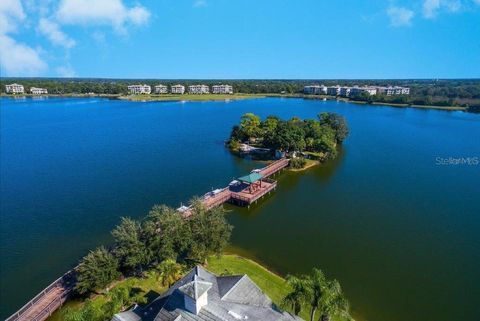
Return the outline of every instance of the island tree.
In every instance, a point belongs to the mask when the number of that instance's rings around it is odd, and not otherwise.
[[[254,142],[258,146],[274,150],[278,150],[293,154],[297,152],[309,152],[323,156],[324,158],[335,157],[337,153],[336,147],[343,142],[348,135],[348,127],[344,117],[334,113],[323,113],[318,116],[318,120],[312,119],[303,120],[295,116],[288,121],[282,120],[275,116],[269,116],[259,124],[259,117],[251,113],[247,113],[242,117],[239,125],[233,126],[230,136],[229,147],[233,150],[237,150],[240,142],[245,142],[249,143]]]
[[[142,240],[142,229],[140,223],[133,219],[124,217],[121,221],[121,223],[111,232],[115,242],[113,253],[120,263],[122,269],[127,272],[135,272],[139,271],[141,274],[144,265],[150,262],[149,251],[147,251],[146,245]]]
[[[83,294],[105,289],[111,282],[120,276],[118,269],[119,265],[118,261],[105,247],[100,247],[90,252],[81,260],[79,265],[76,270],[77,274],[77,281],[75,289],[78,293]]]
[[[328,280],[320,269],[314,268],[311,274],[297,277],[291,275],[287,276],[287,280],[292,290],[283,298],[283,304],[292,308],[294,313],[298,315],[303,307],[308,307],[310,310],[310,321],[315,321],[316,312],[320,310],[320,321],[329,321],[331,317],[340,316],[347,320],[351,320],[348,303],[337,280]]]

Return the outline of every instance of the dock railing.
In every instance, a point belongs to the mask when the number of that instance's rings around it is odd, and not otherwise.
[[[73,288],[75,281],[75,269],[72,269],[53,282],[38,294],[15,313],[5,320],[8,321],[19,321],[28,320],[24,316],[29,310],[34,309],[36,304],[43,299],[56,288],[63,288],[64,290],[35,315],[29,315],[28,321],[43,321],[64,303]]]

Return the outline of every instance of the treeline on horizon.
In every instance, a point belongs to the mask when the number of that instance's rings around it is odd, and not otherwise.
[[[350,80],[323,80],[319,79],[299,80],[243,80],[239,79],[233,80],[220,79],[216,80],[183,80],[179,79],[173,80],[163,79],[108,79],[86,78],[2,78],[0,81],[2,94],[5,92],[5,85],[15,82],[23,84],[27,91],[30,87],[39,87],[48,89],[50,94],[85,94],[90,93],[110,95],[128,94],[127,85],[140,83],[154,86],[158,84],[171,85],[180,83],[186,86],[194,84],[205,84],[210,86],[216,84],[227,83],[232,85],[236,93],[255,94],[303,94],[303,86],[315,84],[350,86],[358,85],[387,86],[407,86],[411,88],[411,94],[407,96],[386,96],[358,97],[354,99],[372,102],[376,101],[380,102],[424,105],[476,107],[480,107],[480,79],[451,79],[429,80],[425,79],[383,80],[368,79]]]

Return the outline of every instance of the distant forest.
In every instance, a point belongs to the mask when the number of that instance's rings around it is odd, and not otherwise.
[[[251,94],[302,94],[304,85],[316,84],[350,86],[359,85],[385,86],[390,85],[407,86],[411,88],[411,94],[407,96],[393,96],[389,97],[381,96],[360,97],[354,98],[359,100],[422,105],[451,106],[459,106],[480,108],[480,79],[436,80],[327,80],[165,80],[143,79],[89,79],[75,78],[71,79],[65,78],[2,78],[0,81],[2,94],[4,93],[6,84],[16,82],[24,85],[26,92],[31,87],[47,88],[50,94],[84,94],[88,93],[103,94],[127,94],[127,85],[140,83],[154,86],[158,84],[171,85],[179,83],[186,86],[193,84],[203,84],[210,85],[226,83],[233,85],[235,92]]]

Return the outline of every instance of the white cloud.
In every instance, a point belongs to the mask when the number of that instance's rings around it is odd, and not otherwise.
[[[38,29],[41,33],[47,37],[53,44],[64,47],[68,49],[74,47],[76,42],[72,39],[66,34],[60,30],[58,24],[45,18],[41,18],[39,22]]]
[[[40,57],[38,49],[34,49],[24,44],[16,42],[14,39],[6,35],[0,35],[0,63],[3,74],[10,76],[33,76],[38,75],[47,70],[47,65]]]
[[[25,14],[21,2],[18,0],[0,0],[0,34],[4,34],[17,31],[18,22],[25,19]]]
[[[478,5],[480,5],[480,0],[473,0],[474,3]]]
[[[193,5],[193,7],[197,8],[202,7],[208,6],[207,5],[207,4],[206,0],[196,0]]]
[[[391,7],[387,9],[387,13],[390,19],[390,25],[396,27],[407,26],[411,25],[411,21],[414,16],[414,12],[413,11],[406,8],[400,7]]]
[[[56,68],[56,70],[57,74],[61,77],[70,78],[72,78],[76,76],[76,74],[72,67],[70,65],[67,65]]]
[[[457,12],[461,10],[463,6],[462,2],[459,0],[423,0],[423,16],[428,19],[432,19],[432,18],[436,17],[441,10],[452,13]],[[474,0],[474,2],[480,2],[480,0]]]
[[[432,18],[436,16],[437,13],[440,8],[440,0],[424,0],[423,5],[423,13],[424,17],[428,18]]]
[[[35,49],[25,44],[16,41],[11,34],[17,32],[20,24],[24,21],[26,16],[23,10],[20,0],[0,0],[0,65],[3,75],[14,76],[34,76],[39,74],[47,69],[47,65],[42,59],[40,55],[40,49]]]
[[[142,6],[138,5],[129,8],[125,6],[121,0],[61,0],[56,16],[60,22],[65,24],[98,25],[110,25],[116,30],[124,33],[126,24],[139,25],[147,23],[150,17],[150,12]]]

